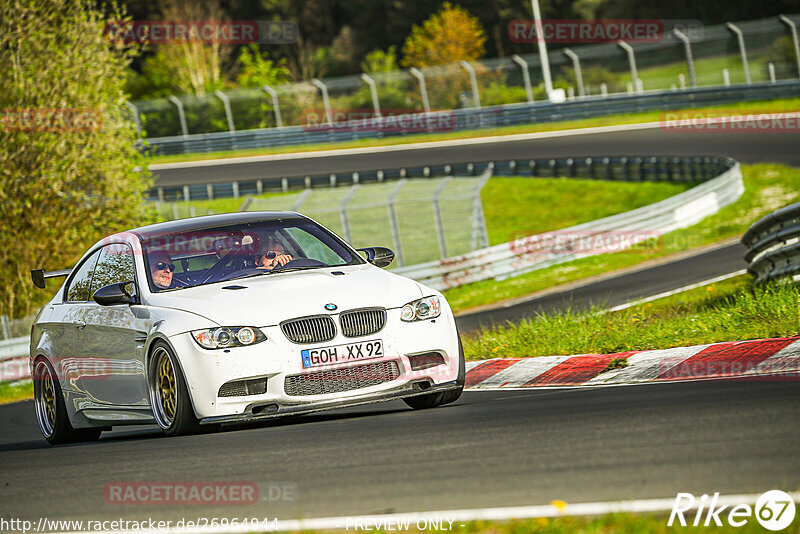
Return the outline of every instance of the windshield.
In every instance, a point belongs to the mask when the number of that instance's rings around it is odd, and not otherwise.
[[[143,241],[146,268],[149,274],[148,281],[152,292],[173,290],[230,280],[304,269],[311,269],[360,264],[365,262],[359,255],[355,254],[338,238],[330,232],[312,221],[305,219],[263,221],[208,228],[164,235]]]

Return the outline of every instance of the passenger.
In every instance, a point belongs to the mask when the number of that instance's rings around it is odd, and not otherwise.
[[[262,247],[256,257],[256,262],[257,268],[261,269],[272,270],[279,266],[284,266],[294,258],[285,252],[284,247],[278,242],[273,239],[268,239]]]
[[[149,254],[149,268],[154,285],[159,289],[169,289],[173,287],[173,274],[175,267],[168,252],[166,251],[157,251]]]

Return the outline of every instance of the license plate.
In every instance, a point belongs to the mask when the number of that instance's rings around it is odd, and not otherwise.
[[[373,340],[312,349],[306,349],[301,351],[302,363],[303,368],[307,368],[325,365],[376,358],[384,355],[383,350],[382,340]]]

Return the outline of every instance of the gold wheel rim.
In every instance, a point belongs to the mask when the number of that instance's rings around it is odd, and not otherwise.
[[[51,428],[55,426],[56,413],[55,393],[52,378],[49,371],[44,375],[42,397],[46,416]]]
[[[162,413],[168,424],[171,424],[175,415],[177,398],[176,383],[173,366],[168,354],[163,350],[158,366],[157,387]]]

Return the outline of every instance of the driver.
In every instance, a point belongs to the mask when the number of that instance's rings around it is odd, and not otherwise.
[[[155,286],[159,289],[168,289],[173,287],[173,274],[175,267],[168,252],[166,251],[157,251],[149,254],[149,266],[151,277]]]
[[[293,257],[285,252],[284,247],[273,238],[266,240],[266,242],[260,249],[256,257],[256,262],[257,268],[261,269],[272,270],[279,266],[283,266],[288,262],[292,261]]]

